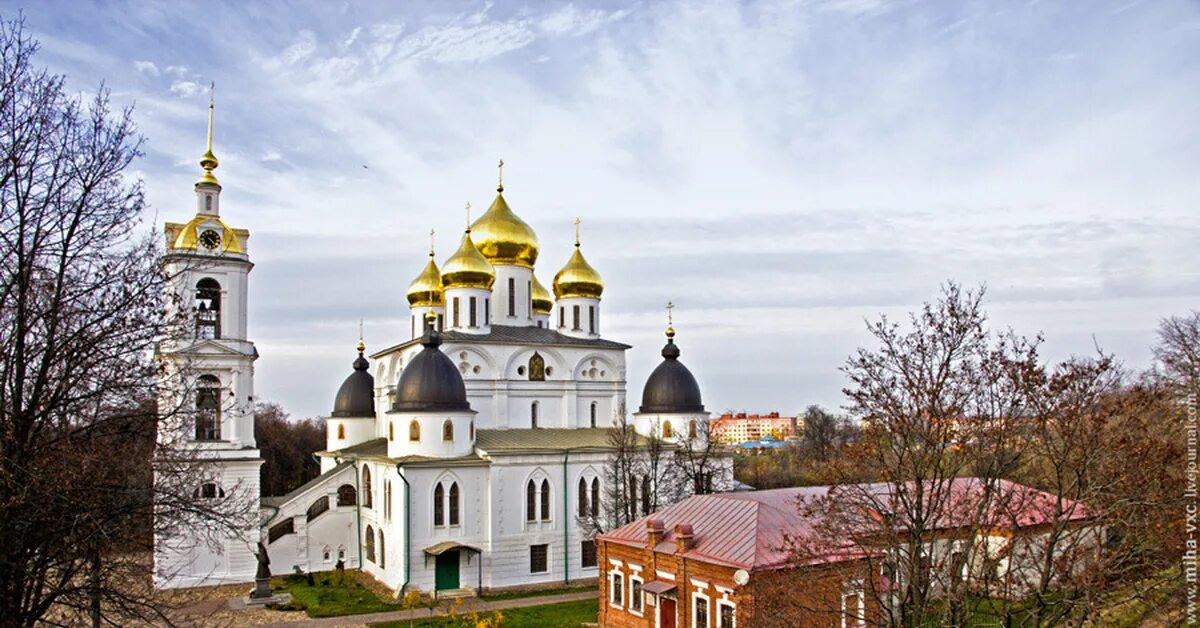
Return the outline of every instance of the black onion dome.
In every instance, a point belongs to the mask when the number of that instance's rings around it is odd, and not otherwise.
[[[369,364],[363,355],[363,348],[360,348],[357,359],[353,363],[354,372],[346,378],[336,394],[333,411],[331,417],[375,417],[374,398],[374,378],[368,371]]]
[[[673,343],[673,331],[668,333],[668,340],[661,353],[664,359],[649,376],[643,390],[641,413],[701,413],[705,411],[702,401],[700,388],[696,380],[688,368],[678,361],[681,350]]]
[[[398,383],[393,411],[417,411],[470,410],[462,377],[450,358],[440,351],[441,335],[434,327],[428,327],[422,339],[423,350],[414,357],[403,371]]]

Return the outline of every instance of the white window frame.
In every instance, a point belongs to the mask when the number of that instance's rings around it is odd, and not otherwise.
[[[861,628],[866,626],[865,609],[865,593],[862,582],[858,580],[854,580],[847,583],[842,592],[841,597],[841,628]],[[850,610],[847,606],[846,601],[850,598],[857,598],[857,607],[852,618],[849,614]]]
[[[615,569],[609,572],[609,606],[616,608],[624,608],[624,597],[625,577],[623,573]],[[619,580],[618,584],[614,587],[614,580]],[[618,595],[621,599],[616,599]]]
[[[737,605],[732,601],[725,598],[716,601],[716,612],[715,614],[716,628],[736,628],[737,624]],[[732,608],[733,620],[731,624],[727,626],[721,623],[721,606]]]
[[[635,606],[635,598],[633,592],[633,585],[635,581],[639,584],[639,587],[644,585],[644,581],[638,574],[631,574],[628,578],[629,586],[627,607],[629,612],[634,615],[641,617],[644,613],[644,605],[645,592],[641,591],[636,599],[636,609]]]
[[[696,600],[704,599],[706,610],[707,620],[704,628],[712,628],[712,604],[709,596],[699,592],[694,592],[692,596],[692,602],[690,610],[691,618],[691,627],[698,628],[697,623]]]

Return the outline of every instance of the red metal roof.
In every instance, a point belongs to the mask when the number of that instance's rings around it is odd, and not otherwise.
[[[647,522],[651,519],[662,520],[663,539],[653,550],[673,555],[676,541],[674,529],[677,524],[690,524],[693,529],[693,545],[684,557],[750,570],[775,568],[788,563],[789,553],[784,549],[785,537],[801,537],[812,532],[813,519],[800,516],[798,508],[801,499],[809,503],[850,490],[874,495],[881,504],[892,499],[891,485],[881,483],[839,486],[816,486],[695,496],[600,536],[604,540],[644,548],[648,541]],[[986,525],[993,528],[1018,528],[1045,523],[1055,518],[1057,496],[1012,482],[1000,481],[994,494],[1005,496],[985,515]],[[949,486],[946,512],[950,513],[938,527],[959,527],[966,522],[956,514],[971,512],[967,505],[983,494],[983,484],[977,478],[956,478]],[[1067,521],[1090,518],[1093,513],[1082,504],[1063,499]],[[847,543],[845,548],[836,550],[824,560],[834,562],[864,555]]]

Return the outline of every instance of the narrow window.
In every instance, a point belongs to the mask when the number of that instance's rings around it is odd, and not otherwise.
[[[588,306],[589,322],[589,334],[596,334],[595,306]]]
[[[537,491],[535,482],[532,479],[528,481],[526,489],[526,521],[536,521],[536,495]]]
[[[530,546],[530,573],[544,573],[548,571],[548,545],[544,544]]]
[[[420,442],[420,424],[415,420],[411,420],[409,427],[409,442]]]
[[[197,283],[195,297],[196,337],[200,339],[215,339],[220,338],[221,287],[216,280],[209,278],[204,278]]]
[[[439,332],[444,331],[444,315],[440,314],[436,315],[437,323],[437,327]]]
[[[386,560],[385,541],[383,529],[381,528],[378,533],[379,535],[378,553],[379,557],[379,565],[381,569],[386,568]]]
[[[566,318],[565,317],[565,307],[560,305],[559,320],[559,328],[565,327]]]
[[[368,466],[362,466],[362,485],[364,494],[363,501],[363,506],[366,508],[372,508],[371,474]]]
[[[442,483],[439,482],[435,488],[433,500],[434,514],[434,526],[439,527],[445,525],[444,498],[444,491]]]
[[[345,432],[345,424],[337,424],[337,439],[342,440],[346,439]]]
[[[723,602],[718,602],[718,628],[735,628],[735,607],[731,604]]]
[[[452,301],[452,327],[457,328],[460,326],[460,301],[459,297],[454,297]]]
[[[473,328],[478,326],[477,317],[477,297],[473,296],[469,298],[469,326]]]
[[[453,426],[452,421],[448,419],[444,421],[442,428],[442,435],[443,441],[454,441]]]
[[[623,574],[615,571],[611,573],[610,596],[610,603],[618,607],[622,606],[623,598],[624,581]]]
[[[388,430],[388,441],[394,441],[394,423],[389,421]]]
[[[216,376],[206,374],[200,376],[197,380],[196,405],[197,413],[195,427],[195,439],[203,441],[219,440],[221,436],[221,396],[220,381]]]
[[[599,517],[600,515],[599,501],[600,497],[598,478],[593,478],[591,486],[591,515],[594,517]]]
[[[527,283],[527,311],[530,317],[532,317],[533,310],[532,309],[532,280]]]
[[[550,521],[551,503],[551,498],[550,485],[547,479],[543,479],[541,484],[540,507],[541,521]]]
[[[590,405],[590,428],[597,428],[597,403],[593,401]]]
[[[385,482],[384,501],[385,499],[384,510],[385,519],[391,520],[392,493],[390,480]]]
[[[688,439],[695,439],[697,434],[697,425],[695,420],[690,420],[688,426]]]
[[[475,428],[473,420],[469,424],[469,439],[474,442],[475,439]]]
[[[539,409],[539,405],[537,401],[533,401],[531,405],[531,428],[539,428],[538,421],[539,417],[538,415]]]
[[[693,624],[694,628],[709,628],[708,617],[709,610],[708,605],[708,599],[700,596],[694,596],[694,619]]]
[[[365,540],[365,548],[366,558],[368,561],[375,562],[375,538],[373,526],[368,525],[366,529]]]
[[[572,329],[575,331],[581,330],[580,323],[580,306],[576,305],[573,308],[573,325]]]
[[[593,568],[597,566],[597,552],[594,540],[585,540],[581,542],[581,567],[586,568]]]
[[[672,438],[674,435],[673,428],[670,421],[664,421],[662,428],[662,438]]]
[[[581,477],[578,486],[578,495],[577,499],[578,503],[578,517],[584,517],[588,516],[588,505],[589,505],[587,480]]]
[[[486,297],[484,299],[484,321],[490,323],[490,298]]]
[[[629,603],[629,607],[632,612],[641,613],[643,609],[642,606],[643,599],[642,592],[642,584],[641,580],[634,579],[631,577],[630,582]]]
[[[412,338],[416,338],[415,329],[416,317],[415,313],[410,319],[410,333]]]
[[[507,280],[508,290],[508,317],[515,317],[515,279],[511,277]]]
[[[450,526],[457,526],[460,524],[459,515],[459,488],[457,482],[451,484],[448,495],[449,499],[449,515],[448,517]]]

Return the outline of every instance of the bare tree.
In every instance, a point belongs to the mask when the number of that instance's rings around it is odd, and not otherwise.
[[[1154,349],[1154,354],[1162,375],[1172,384],[1191,394],[1200,394],[1200,311],[1193,311],[1186,315],[1169,316],[1160,321],[1158,332],[1158,343]]]
[[[164,374],[153,358],[156,342],[164,334],[163,307],[164,281],[153,236],[142,227],[142,183],[129,180],[127,169],[140,154],[141,143],[127,110],[113,114],[103,86],[87,104],[65,92],[63,79],[33,65],[37,47],[20,20],[0,19],[0,265],[0,535],[6,546],[0,554],[0,626],[120,624],[133,617],[164,619],[149,587],[151,530],[229,520],[219,501],[194,499],[193,491],[202,473],[182,448],[175,459],[151,469],[154,433],[186,419],[157,406],[157,387]],[[164,481],[151,482],[152,471]]]

